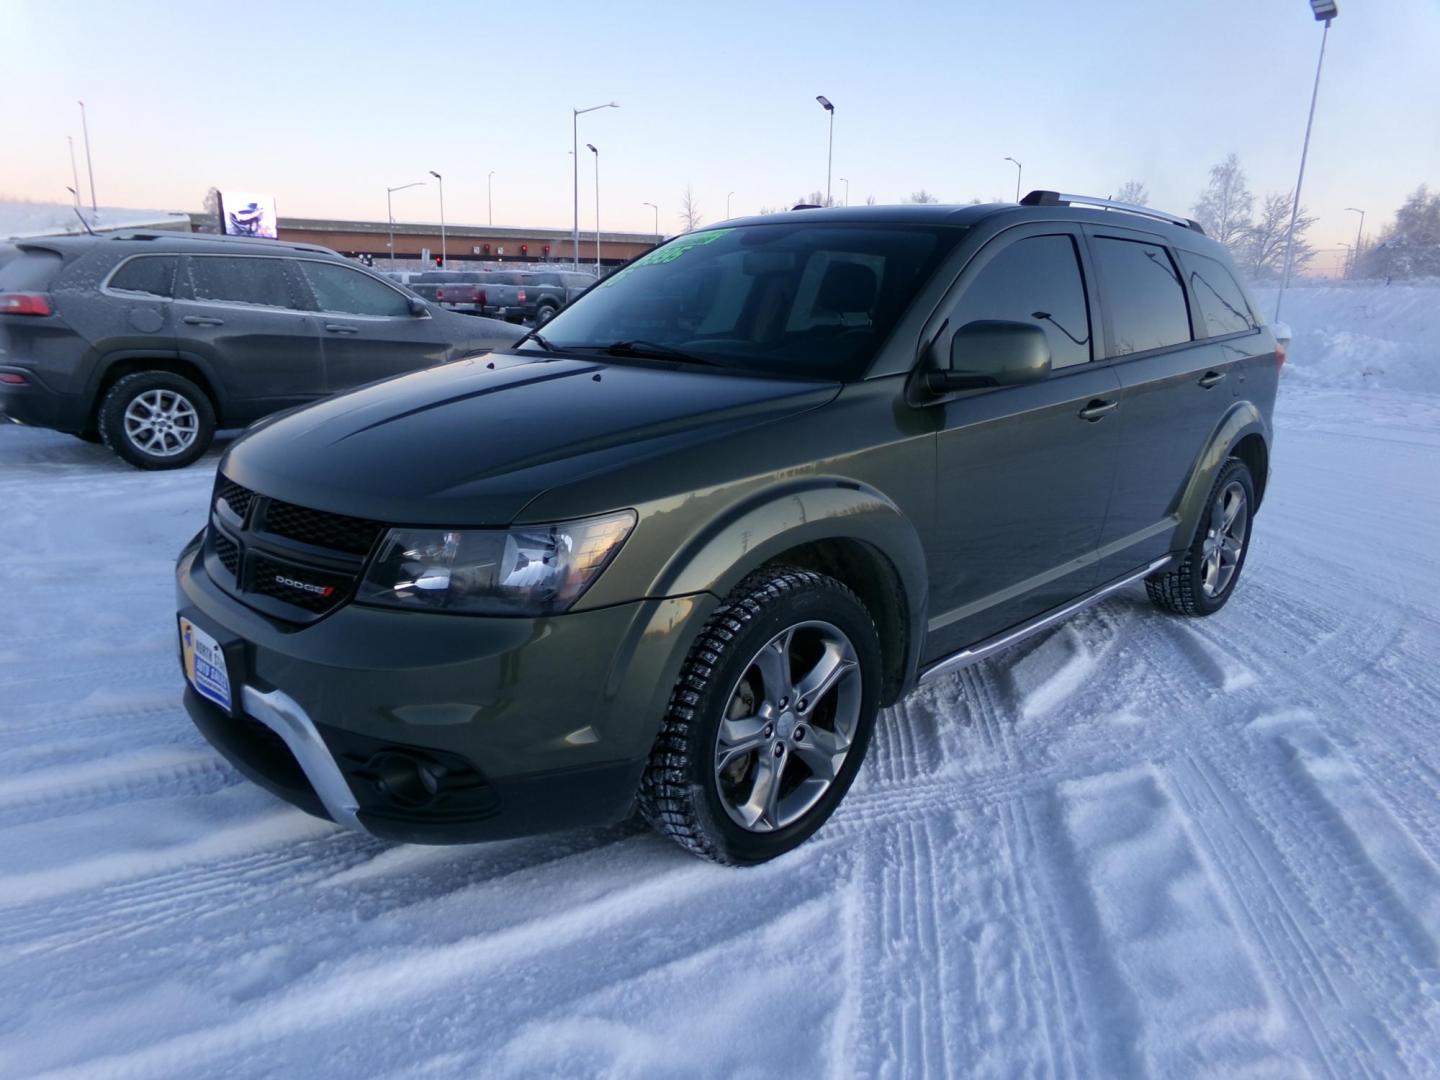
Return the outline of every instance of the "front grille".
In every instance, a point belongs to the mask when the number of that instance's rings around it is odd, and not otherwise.
[[[380,523],[363,519],[309,509],[271,499],[265,512],[265,531],[305,543],[357,555],[367,555],[383,528]]]
[[[217,485],[216,496],[216,501],[223,501],[235,515],[243,521],[255,496],[254,492],[221,476]]]
[[[214,532],[213,539],[216,554],[227,571],[233,576],[238,576],[239,571],[240,555],[238,545],[221,532]]]
[[[249,591],[259,595],[273,598],[316,614],[327,612],[347,598],[354,581],[353,577],[323,572],[310,567],[300,567],[277,562],[262,555],[251,555]]]
[[[285,621],[305,623],[326,614],[349,600],[364,568],[365,558],[386,527],[378,522],[303,507],[267,497],[220,475],[217,479],[209,531],[209,557],[218,585],[252,607]]]

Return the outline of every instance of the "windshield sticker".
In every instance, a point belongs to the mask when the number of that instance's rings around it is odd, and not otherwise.
[[[608,278],[601,287],[607,287],[617,282],[639,267],[665,264],[675,261],[691,250],[712,243],[733,231],[733,227],[683,235],[663,246],[653,250],[634,262],[624,269]]]

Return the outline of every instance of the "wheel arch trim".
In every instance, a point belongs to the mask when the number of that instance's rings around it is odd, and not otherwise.
[[[1270,427],[1261,411],[1250,401],[1242,401],[1234,404],[1221,419],[1212,432],[1189,477],[1179,502],[1176,544],[1187,545],[1193,536],[1205,507],[1208,494],[1220,469],[1234,454],[1235,448],[1244,440],[1252,436],[1258,437],[1265,450],[1267,461],[1271,438]],[[1256,510],[1265,486],[1265,477],[1252,477],[1256,490]]]

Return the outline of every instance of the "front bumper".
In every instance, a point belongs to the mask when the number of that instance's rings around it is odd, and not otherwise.
[[[301,808],[388,839],[425,843],[461,843],[612,823],[627,815],[689,642],[716,603],[708,594],[646,601],[540,619],[488,618],[382,610],[351,604],[299,629],[267,618],[224,593],[208,578],[193,543],[182,553],[176,572],[179,611],[216,638],[225,652],[235,708],[230,714],[187,688],[185,706],[199,729],[242,773]]]

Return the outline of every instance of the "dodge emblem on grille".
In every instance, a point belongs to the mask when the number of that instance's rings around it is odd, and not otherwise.
[[[298,590],[328,598],[334,594],[334,587],[303,582],[292,578],[276,574],[273,579],[276,584],[289,588]]]

